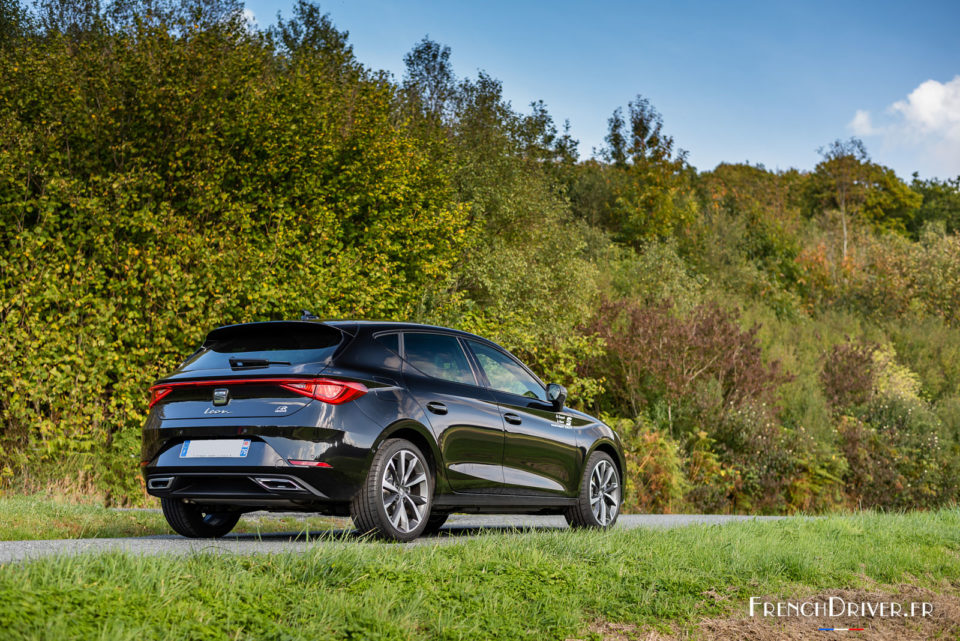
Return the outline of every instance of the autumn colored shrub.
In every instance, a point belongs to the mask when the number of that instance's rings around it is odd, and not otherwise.
[[[758,329],[741,330],[733,314],[712,303],[699,305],[686,315],[676,314],[670,301],[664,301],[646,306],[627,300],[603,302],[586,331],[601,336],[607,345],[606,354],[586,362],[582,370],[586,374],[605,377],[612,402],[624,411],[635,415],[660,400],[666,408],[668,422],[672,427],[674,410],[710,382],[715,390],[714,399],[707,401],[722,413],[745,404],[770,401],[777,386],[788,378],[777,363],[764,363],[756,336]]]
[[[719,456],[713,448],[714,442],[705,431],[701,431],[692,436],[687,446],[688,452],[686,459],[685,474],[690,486],[683,497],[691,511],[699,513],[730,513],[736,510],[736,498],[743,493],[743,480],[739,469],[721,461]]]
[[[636,420],[605,417],[606,422],[618,432],[622,438],[627,465],[625,504],[624,509],[629,512],[648,512],[669,513],[682,511],[684,506],[684,495],[689,486],[684,475],[683,456],[680,445],[667,434],[655,429],[642,417]]]
[[[820,379],[825,394],[833,407],[839,409],[863,403],[870,399],[873,391],[876,365],[874,359],[875,345],[867,342],[850,340],[833,346],[825,358],[820,375]]]

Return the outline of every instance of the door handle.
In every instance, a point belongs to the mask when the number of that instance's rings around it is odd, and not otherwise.
[[[514,413],[504,413],[504,418],[509,424],[519,425],[523,422],[520,416]]]
[[[426,406],[429,411],[436,414],[441,415],[447,414],[448,410],[445,404],[438,402],[429,402]]]

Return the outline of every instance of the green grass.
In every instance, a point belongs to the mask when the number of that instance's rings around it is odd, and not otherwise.
[[[738,608],[752,595],[798,596],[831,589],[908,583],[940,589],[960,576],[960,510],[900,515],[860,515],[661,530],[617,530],[605,533],[564,531],[486,535],[446,545],[401,546],[345,539],[323,542],[305,552],[246,557],[203,553],[185,557],[139,557],[121,553],[52,558],[0,567],[0,630],[4,639],[261,639],[448,639],[527,638],[562,639],[582,634],[591,620],[662,626],[681,625]],[[736,594],[733,606],[704,595],[709,590]]]
[[[0,541],[72,538],[107,538],[169,534],[173,533],[161,513],[142,510],[115,510],[96,505],[83,504],[33,496],[14,496],[0,498]],[[238,533],[311,532],[325,530],[342,525],[342,521],[321,517],[296,518],[267,516],[243,516],[234,531]]]

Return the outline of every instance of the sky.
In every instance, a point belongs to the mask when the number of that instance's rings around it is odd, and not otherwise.
[[[558,124],[568,119],[583,158],[602,146],[610,113],[641,93],[663,114],[664,129],[699,170],[709,170],[721,162],[761,163],[769,169],[813,169],[819,158],[817,149],[838,138],[861,137],[874,161],[892,167],[906,180],[916,171],[922,178],[960,176],[960,0],[933,2],[738,2],[619,2],[527,1],[329,0],[319,5],[339,29],[348,31],[357,58],[367,66],[404,77],[403,55],[425,36],[451,48],[453,68],[460,77],[475,77],[480,69],[503,82],[504,95],[516,110],[527,112],[532,101],[543,100]],[[248,0],[246,6],[261,27],[274,23],[278,11],[290,17],[293,1]]]

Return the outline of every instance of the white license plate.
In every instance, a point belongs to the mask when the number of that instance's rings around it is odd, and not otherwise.
[[[235,458],[246,457],[250,446],[250,439],[222,439],[220,440],[188,440],[183,443],[179,456],[181,458],[216,458],[220,457]]]

